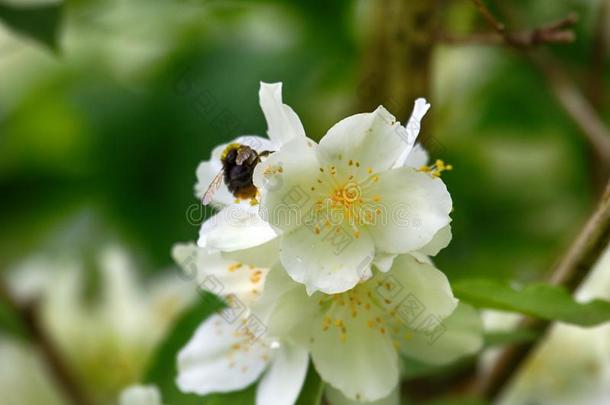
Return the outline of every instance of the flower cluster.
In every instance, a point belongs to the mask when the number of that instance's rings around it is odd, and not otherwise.
[[[201,395],[239,390],[257,382],[256,404],[291,404],[296,401],[311,363],[327,385],[327,398],[332,401],[374,402],[383,399],[396,403],[401,363],[410,359],[432,364],[444,364],[480,349],[481,327],[477,311],[461,303],[453,295],[448,280],[429,259],[449,244],[452,201],[440,174],[452,167],[439,160],[429,167],[427,152],[416,142],[421,120],[431,105],[418,98],[408,124],[402,125],[382,106],[372,112],[353,115],[335,124],[318,143],[308,138],[296,113],[282,101],[281,84],[261,84],[259,96],[268,127],[268,138],[249,136],[236,139],[230,144],[247,144],[258,152],[269,151],[254,167],[252,181],[259,193],[252,201],[237,201],[223,183],[211,199],[218,212],[202,225],[198,242],[174,246],[173,258],[206,290],[225,298],[228,307],[204,321],[178,356],[178,386],[182,391]],[[223,167],[222,157],[227,145],[219,145],[197,170],[196,194],[200,198]]]

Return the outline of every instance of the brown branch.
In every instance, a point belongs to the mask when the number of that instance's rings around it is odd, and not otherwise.
[[[573,13],[564,18],[557,21],[529,31],[517,32],[511,32],[507,30],[505,24],[498,20],[481,0],[473,0],[475,5],[483,16],[486,21],[499,37],[503,38],[504,42],[512,46],[520,48],[524,48],[545,43],[551,43],[556,42],[565,43],[574,42],[575,36],[571,28],[578,20],[577,14]]]
[[[555,268],[550,278],[550,283],[554,285],[558,285],[566,287],[570,291],[575,291],[580,285],[606,248],[610,241],[610,184],[609,182],[597,208],[590,217],[584,227],[563,258]]]
[[[467,35],[452,34],[444,32],[440,32],[437,36],[437,42],[448,45],[506,45],[503,37],[494,32],[484,32],[467,34]]]
[[[593,106],[598,111],[600,111],[605,101],[604,67],[608,54],[610,43],[610,0],[601,0],[599,7],[591,55],[590,68],[587,77],[587,95]]]
[[[550,284],[566,287],[570,292],[574,292],[588,275],[591,269],[605,250],[610,242],[610,182],[609,182],[598,206],[589,218],[581,232],[572,244],[563,258],[554,269],[550,278]],[[497,396],[515,374],[536,344],[536,342],[528,342],[509,346],[501,352],[490,372],[481,378],[475,391],[478,395],[491,400]],[[520,327],[534,330],[540,332],[542,337],[552,323],[543,320],[527,318],[520,323]]]
[[[506,28],[504,24],[497,20],[485,4],[480,0],[473,0],[475,5],[490,27],[494,29],[497,33],[504,37],[506,36]]]
[[[503,45],[509,43],[514,46],[525,48],[528,47],[533,47],[545,44],[560,43],[562,44],[571,43],[575,40],[575,33],[570,29],[577,21],[577,17],[574,13],[562,19],[547,25],[530,30],[515,32],[508,32],[504,25],[495,20],[489,24],[493,24],[494,31],[490,32],[477,33],[460,36],[441,33],[437,39],[440,42],[453,45],[468,44],[497,45]]]
[[[68,367],[63,361],[56,346],[42,325],[35,305],[23,305],[14,297],[9,289],[1,279],[0,281],[0,301],[3,301],[19,318],[28,336],[35,345],[39,348],[43,359],[52,377],[67,399],[72,403],[76,405],[86,405],[91,403],[87,398],[80,386],[73,377]]]
[[[508,31],[503,24],[497,20],[481,0],[472,0],[489,24],[503,40],[507,44],[521,51],[543,74],[554,96],[567,114],[579,128],[592,147],[596,157],[602,167],[603,172],[607,173],[610,168],[610,132],[591,104],[576,85],[563,70],[558,63],[547,54],[538,54],[531,52]],[[561,29],[574,23],[575,15],[546,26],[548,28]]]
[[[592,106],[599,115],[602,111],[607,101],[605,77],[604,71],[607,60],[610,43],[610,0],[601,0],[599,6],[598,12],[590,58],[589,68],[586,73],[585,86],[585,93]],[[593,157],[591,167],[593,186],[598,189],[603,185],[606,179],[608,168],[596,163],[595,155]]]
[[[571,119],[576,123],[591,145],[606,173],[610,165],[610,132],[578,87],[549,55],[530,52],[519,43],[514,41],[514,37],[507,31],[504,25],[497,20],[481,0],[472,0],[488,23],[506,43],[521,51],[544,75],[555,97]],[[575,291],[589,273],[592,267],[610,243],[610,183],[608,183],[599,205],[565,255],[555,268],[550,278],[550,284],[566,287],[570,292]],[[536,344],[536,341],[508,346],[501,352],[490,372],[480,379],[476,388],[478,394],[489,400],[495,399],[518,370]],[[526,318],[521,322],[520,327],[539,332],[541,337],[552,323],[543,320]]]
[[[610,132],[591,104],[578,87],[549,55],[527,54],[528,59],[543,73],[552,92],[559,103],[569,116],[579,128],[581,132],[589,142],[593,148],[593,152],[597,155],[604,167],[606,173],[610,165]]]

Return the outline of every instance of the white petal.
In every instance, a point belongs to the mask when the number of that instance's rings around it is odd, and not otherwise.
[[[460,303],[455,311],[447,318],[438,324],[436,328],[425,332],[413,332],[412,338],[400,345],[402,353],[409,357],[431,364],[445,364],[455,361],[461,357],[474,354],[482,347],[483,339],[483,329],[481,319],[477,311],[468,305]]]
[[[264,221],[259,216],[257,207],[253,207],[247,202],[240,204],[232,204],[225,207],[219,212],[204,222],[200,230],[198,245],[212,250],[231,251],[245,249],[261,245],[276,237],[276,232]]]
[[[230,258],[225,258],[221,252],[211,252],[192,244],[175,244],[172,250],[172,255],[175,261],[184,269],[185,273],[195,281],[200,288],[211,292],[222,297],[233,295],[248,304],[258,299],[263,290],[266,276],[268,269],[256,267]]]
[[[255,168],[254,177],[254,184],[260,189],[262,194],[259,212],[260,216],[276,228],[280,230],[287,231],[300,225],[315,202],[315,198],[310,189],[316,182],[320,167],[316,151],[317,145],[312,141],[305,138],[296,138],[284,145],[280,151],[274,153]]]
[[[431,256],[435,256],[441,250],[448,246],[452,238],[451,226],[447,225],[436,233],[433,238],[428,244],[418,250],[420,253]]]
[[[394,389],[389,396],[383,398],[375,401],[369,402],[363,402],[359,401],[351,400],[346,397],[338,390],[329,385],[327,385],[325,389],[325,394],[327,399],[331,405],[400,405],[400,396],[399,385]]]
[[[258,385],[256,395],[256,405],[293,405],[298,397],[305,379],[307,369],[309,360],[308,351],[301,347],[282,342],[273,357],[271,364]]]
[[[237,319],[230,325],[221,315],[213,315],[200,326],[185,347],[178,353],[178,370],[177,385],[182,392],[204,395],[216,392],[227,392],[243,389],[256,381],[268,364],[269,350],[260,338],[251,343],[246,334],[239,332],[242,323]]]
[[[311,335],[313,325],[321,310],[318,305],[319,299],[308,296],[303,286],[293,281],[286,275],[288,282],[274,283],[271,279],[270,282],[276,284],[276,287],[270,287],[264,291],[267,293],[273,289],[281,290],[281,294],[274,294],[276,298],[273,301],[274,305],[271,314],[265,319],[268,326],[268,336],[302,345],[306,345],[310,343],[309,339]],[[275,268],[271,274],[276,281],[279,281],[277,275],[284,272],[274,272]],[[264,294],[260,301],[264,301],[266,297]],[[268,302],[272,302],[270,296]]]
[[[274,83],[270,84],[262,82],[260,84],[259,97],[260,105],[267,121],[268,129],[268,136],[277,148],[278,148],[295,137],[305,137],[305,132],[300,120],[295,112],[287,105],[282,102],[282,83]]]
[[[265,288],[257,301],[252,305],[250,309],[254,313],[265,323],[269,326],[268,335],[274,339],[283,339],[285,336],[281,333],[278,334],[276,330],[272,330],[275,323],[269,321],[270,317],[276,309],[287,292],[296,288],[302,289],[302,294],[306,296],[302,285],[293,281],[288,275],[279,262],[270,269],[265,280]],[[299,315],[291,309],[290,317],[298,317]]]
[[[394,260],[397,255],[395,254],[390,254],[378,251],[375,255],[373,262],[373,264],[376,268],[382,272],[388,272],[392,266]]]
[[[371,277],[371,266],[374,256],[374,244],[368,233],[364,232],[357,238],[342,226],[337,233],[333,227],[328,227],[318,234],[307,226],[303,226],[283,235],[281,243],[280,259],[286,270],[293,280],[305,284],[307,291],[310,295],[319,290],[328,294],[334,294],[349,290],[359,282]]]
[[[428,152],[420,144],[416,144],[407,156],[405,162],[400,166],[406,166],[411,167],[417,169],[421,168],[423,166],[428,164],[429,158]]]
[[[345,335],[342,339],[340,329],[332,326],[326,330],[321,327],[322,321],[313,327],[313,342],[311,346],[311,356],[316,369],[323,380],[342,392],[348,399],[363,401],[374,401],[388,396],[397,385],[399,381],[398,357],[388,334],[382,334],[378,330],[368,327],[366,322],[362,321],[361,317],[355,319],[349,316],[344,319]]]
[[[374,112],[353,115],[342,120],[333,126],[321,140],[319,146],[320,160],[325,164],[335,164],[338,168],[349,160],[358,161],[361,168],[370,168],[375,172],[383,171],[391,168],[407,147],[407,132],[386,109],[380,106]]]
[[[160,393],[156,386],[133,385],[122,391],[119,401],[119,405],[162,405]]]
[[[279,262],[279,254],[280,238],[274,238],[260,245],[245,249],[226,252],[223,250],[222,255],[225,259],[240,262],[252,266],[266,268],[270,268]]]
[[[413,145],[414,145],[421,128],[421,121],[430,107],[424,98],[418,98],[415,102],[413,111],[406,125],[405,124],[407,135],[406,139],[407,147],[397,161],[397,167],[406,166],[412,166],[407,163],[411,154]],[[415,167],[418,168],[422,165]],[[426,161],[427,159],[427,153],[426,155]]]
[[[437,323],[449,316],[456,308],[458,301],[453,295],[449,282],[444,274],[435,268],[431,263],[423,261],[411,255],[400,255],[395,259],[391,270],[387,273],[386,280],[397,286],[393,293],[393,301],[397,302],[403,300],[403,307],[408,306],[410,312],[402,313],[398,311],[404,323],[410,328],[423,330],[433,329]]]
[[[369,229],[378,249],[388,253],[407,253],[418,249],[428,244],[439,230],[449,224],[450,220],[449,214],[452,208],[451,197],[442,181],[426,173],[418,172],[411,168],[406,167],[395,169],[379,174],[379,181],[368,188],[367,194],[380,196],[380,200],[377,204],[382,210],[382,214]]]

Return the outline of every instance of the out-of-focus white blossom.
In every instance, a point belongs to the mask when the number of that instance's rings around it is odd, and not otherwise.
[[[27,344],[0,336],[0,381],[1,403],[9,405],[30,405],[34,404],[57,405],[65,405],[62,395],[46,372],[46,366],[40,359],[35,351]]]
[[[122,391],[119,401],[119,405],[162,405],[161,396],[157,387],[153,386],[134,385],[129,387]]]
[[[86,262],[77,254],[38,255],[13,269],[10,284],[18,299],[25,302],[35,299],[38,304],[42,322],[77,379],[83,383],[90,396],[103,402],[115,400],[121,388],[139,381],[150,356],[179,312],[185,308],[195,295],[193,286],[173,273],[146,283],[142,281],[130,256],[121,246],[110,244],[99,249],[91,261]],[[87,282],[93,271],[99,273],[94,295]],[[22,391],[21,395],[31,395]]]

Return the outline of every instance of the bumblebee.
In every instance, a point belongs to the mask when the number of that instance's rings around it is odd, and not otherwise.
[[[261,157],[266,157],[272,152],[264,151],[259,153],[251,147],[247,145],[238,143],[231,143],[223,151],[220,158],[222,164],[222,168],[212,181],[202,199],[204,205],[209,204],[214,194],[220,187],[223,181],[231,193],[239,200],[243,199],[255,204],[257,195],[257,189],[253,182],[253,176],[255,167],[261,162]]]

